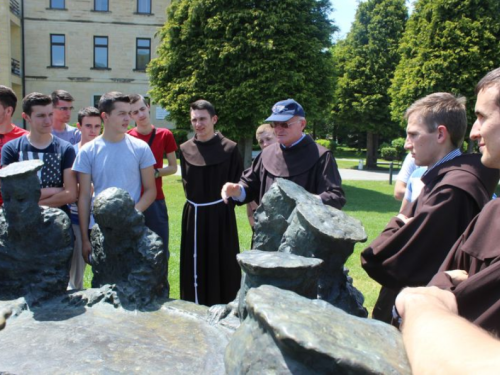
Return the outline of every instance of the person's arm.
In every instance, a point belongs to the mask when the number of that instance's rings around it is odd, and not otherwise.
[[[345,205],[346,201],[344,192],[341,186],[341,177],[335,159],[331,153],[329,151],[323,155],[319,161],[320,165],[317,171],[316,180],[317,178],[317,189],[316,193],[325,205],[331,206],[340,210]]]
[[[424,197],[425,200],[422,205],[411,220],[406,220],[400,216],[392,218],[384,230],[361,254],[362,266],[371,278],[388,288],[399,289],[406,286],[426,285],[436,273],[450,250],[477,212],[475,200],[466,192],[460,189],[446,186],[433,191],[429,196]],[[450,221],[453,217],[453,226]]]
[[[143,212],[152,204],[155,199],[157,194],[155,181],[154,174],[154,170],[153,166],[149,166],[141,169],[141,179],[143,187],[143,193],[140,199],[135,206],[138,211]]]
[[[396,302],[396,307],[403,320],[402,333],[406,351],[410,362],[413,374],[497,374],[500,367],[500,341],[494,338],[483,330],[457,315],[457,305],[453,293],[434,287],[422,287],[420,288],[408,288],[398,295]]]
[[[91,184],[91,175],[89,174],[79,172],[79,189],[78,210],[78,214],[80,226],[81,235],[82,239],[82,255],[86,263],[89,263],[89,255],[91,251],[91,246],[89,237],[88,232],[90,216],[91,204],[92,189]]]
[[[72,168],[68,168],[63,171],[63,182],[64,186],[63,190],[55,194],[44,199],[40,199],[39,205],[43,205],[56,208],[62,206],[66,204],[74,203],[78,197],[78,193],[77,182],[75,173],[70,169]]]
[[[166,167],[160,168],[158,169],[160,176],[166,176],[174,174],[177,172],[177,162],[175,152],[172,152],[167,154],[167,158],[168,166]]]
[[[64,190],[64,188],[60,187],[54,187],[50,188],[43,188],[41,189],[41,193],[40,200],[43,200],[52,196]]]
[[[400,201],[404,198],[407,185],[407,183],[405,182],[400,180],[396,180],[396,181],[394,189],[394,197],[395,199]],[[402,210],[403,209],[399,210],[402,211]]]

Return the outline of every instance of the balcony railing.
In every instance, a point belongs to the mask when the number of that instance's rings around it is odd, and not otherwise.
[[[19,1],[15,0],[10,0],[10,11],[14,14],[20,18],[21,16],[21,10]]]
[[[20,61],[17,60],[13,58],[11,60],[11,70],[12,74],[19,76],[21,76],[21,70]]]

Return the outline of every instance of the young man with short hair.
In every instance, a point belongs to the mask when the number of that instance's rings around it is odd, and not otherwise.
[[[82,256],[82,241],[80,225],[78,215],[78,208],[76,203],[72,203],[70,207],[71,214],[70,218],[75,236],[74,250],[71,263],[69,285],[70,289],[83,289],[83,278],[86,264]],[[78,121],[77,126],[81,133],[81,141],[73,146],[77,155],[80,148],[87,143],[92,141],[101,133],[102,122],[99,111],[94,107],[85,107],[78,112]],[[90,215],[90,223],[88,227],[89,228],[93,227],[94,221],[92,215]]]
[[[5,143],[29,133],[26,129],[22,129],[11,123],[13,115],[15,111],[17,103],[17,98],[14,92],[11,88],[1,85],[0,86],[0,153]],[[4,203],[0,193],[0,206]]]
[[[430,167],[421,178],[425,186],[417,200],[408,205],[405,210],[390,221],[384,230],[361,254],[362,266],[371,277],[382,285],[372,316],[379,320],[390,322],[396,296],[401,289],[408,286],[425,286],[437,271],[454,243],[459,237],[473,218],[491,198],[499,178],[499,171],[487,168],[481,164],[479,155],[461,155],[460,148],[464,138],[466,127],[465,99],[455,97],[448,93],[434,93],[416,101],[407,109],[405,117],[408,121],[405,148],[410,151],[417,165]]]
[[[476,217],[454,245],[437,273],[429,284],[452,291],[456,299],[459,315],[496,335],[500,334],[500,232],[498,222],[498,218],[500,214],[500,199],[497,198],[488,203]],[[500,67],[484,75],[476,87],[477,99],[475,109],[477,118],[470,133],[471,140],[478,141],[480,151],[482,154],[481,161],[485,166],[499,170],[500,166]]]
[[[75,159],[75,152],[71,144],[52,135],[52,124],[53,108],[51,98],[47,95],[34,92],[26,96],[23,100],[23,118],[28,122],[31,132],[11,141],[4,145],[1,153],[2,167],[21,160],[39,159],[44,162],[43,168],[38,173],[42,187],[39,204],[62,209],[69,215],[69,209],[67,205],[76,201],[78,195],[76,178],[70,169]]]
[[[182,299],[206,305],[223,304],[234,300],[240,287],[241,272],[236,259],[239,249],[238,235],[233,202],[225,205],[220,197],[221,188],[226,181],[238,182],[242,172],[242,160],[236,144],[213,129],[218,120],[214,106],[206,100],[198,100],[190,105],[190,117],[195,136],[180,146],[181,166],[184,190],[187,200],[183,210],[181,248],[180,286]]]
[[[81,141],[81,134],[80,130],[69,125],[68,122],[70,121],[74,98],[72,97],[70,93],[64,90],[56,90],[51,95],[54,108],[53,125],[52,134],[74,145]]]
[[[150,115],[150,107],[145,101],[143,95],[133,94],[128,96],[130,97],[131,110],[130,115],[136,124],[135,128],[129,130],[128,134],[134,137],[142,140],[148,144],[155,158],[156,162],[154,166],[155,170],[155,180],[157,193],[155,201],[144,212],[146,226],[154,232],[159,235],[162,240],[165,253],[167,257],[167,263],[169,256],[169,228],[168,213],[162,186],[162,177],[175,174],[177,170],[177,164],[175,151],[177,150],[177,145],[171,131],[164,128],[156,128],[151,124]],[[167,158],[168,166],[164,167],[163,162],[164,155]],[[168,274],[168,262],[167,264],[167,276]]]
[[[154,176],[154,169],[155,159],[148,145],[126,134],[130,119],[130,100],[128,96],[118,92],[111,92],[103,95],[99,102],[99,111],[104,124],[104,132],[92,142],[86,144],[80,149],[72,169],[78,173],[80,190],[78,206],[81,233],[82,237],[82,252],[84,259],[88,264],[91,247],[88,231],[88,227],[91,207],[92,185],[96,196],[104,190],[110,187],[122,188],[129,193],[136,203],[135,208],[141,212],[145,211],[156,198],[156,190]],[[144,189],[141,197],[141,183]]]

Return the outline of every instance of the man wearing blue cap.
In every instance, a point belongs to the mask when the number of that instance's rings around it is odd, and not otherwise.
[[[309,192],[317,195],[326,204],[341,210],[345,203],[344,193],[341,187],[341,178],[334,158],[329,150],[315,143],[311,137],[303,132],[306,125],[305,113],[301,105],[293,99],[276,102],[272,109],[272,115],[265,120],[271,122],[278,142],[264,149],[260,155],[255,159],[250,168],[244,172],[238,184],[227,183],[222,187],[221,196],[227,204],[229,196],[239,202],[246,203],[255,200],[259,205],[261,199],[277,178],[284,178],[292,181],[303,187]]]

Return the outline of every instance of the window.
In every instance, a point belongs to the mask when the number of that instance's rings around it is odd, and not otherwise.
[[[146,65],[150,62],[151,58],[151,39],[141,38],[137,38],[136,43],[136,70],[146,70]]]
[[[53,9],[65,9],[65,0],[50,0],[50,8]]]
[[[103,94],[94,94],[92,97],[92,105],[96,108],[98,108],[98,106],[100,99],[102,95]]]
[[[107,0],[94,0],[94,10],[96,11],[100,11],[105,12],[109,11],[109,1]]]
[[[108,69],[108,37],[98,36],[94,36],[94,68],[99,69]]]
[[[50,34],[51,42],[51,67],[65,67],[65,35],[57,34]]]
[[[150,14],[151,14],[151,0],[137,0],[137,13]]]

